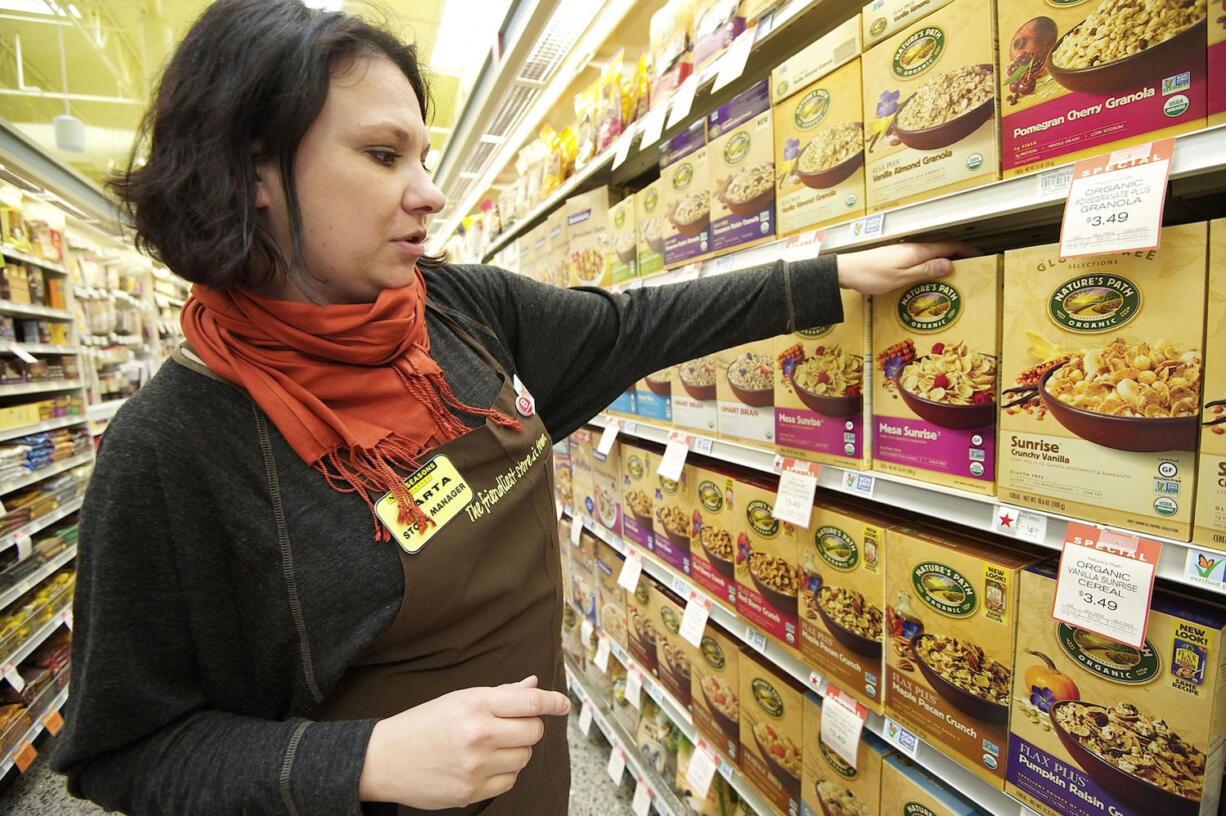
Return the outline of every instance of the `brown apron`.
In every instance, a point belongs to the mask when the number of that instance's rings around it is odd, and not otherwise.
[[[444,456],[468,489],[452,499],[444,518],[450,516],[415,553],[400,545],[405,594],[393,625],[365,650],[311,716],[318,720],[384,718],[461,688],[503,685],[536,674],[541,688],[566,692],[560,648],[562,592],[553,488],[551,440],[535,411],[525,418],[516,408],[517,393],[509,377],[487,351],[445,314],[435,311],[505,381],[493,407],[523,422],[523,430],[516,432],[489,422],[433,450],[422,471]],[[530,813],[548,816],[566,814],[571,783],[565,717],[547,717],[545,732],[512,790],[494,799],[457,809],[428,813],[508,815]],[[425,506],[457,492],[454,480],[420,505]],[[367,811],[406,814],[427,813],[413,808],[388,806]],[[396,541],[376,546],[398,546]]]

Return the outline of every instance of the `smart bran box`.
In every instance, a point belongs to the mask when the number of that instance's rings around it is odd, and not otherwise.
[[[690,535],[694,465],[685,465],[682,470],[681,479],[676,482],[658,474],[654,474],[656,485],[653,501],[654,511],[651,521],[651,534],[652,548],[655,555],[675,570],[684,575],[690,575]]]
[[[827,501],[824,497],[814,511],[811,530],[800,531],[800,586],[798,596],[801,652],[806,661],[841,689],[878,714],[884,712],[883,631],[885,600],[884,566],[889,522],[883,517]]]
[[[1001,295],[1000,255],[955,261],[952,275],[873,297],[873,348],[875,355],[872,408],[874,469],[989,495],[995,494],[996,397]]]
[[[659,668],[659,678],[664,689],[688,712],[691,708],[691,691],[692,661],[695,655],[693,647],[679,633],[685,603],[668,589],[656,584],[653,588],[653,608],[657,633],[657,657]]]
[[[998,81],[1001,110],[1001,160],[1005,177],[1062,164],[1137,143],[1155,140],[1204,127],[1206,90],[1205,4],[1165,0],[1134,4],[1115,0],[1092,0],[1082,3],[1022,0],[997,4],[999,43]]]
[[[1193,542],[1226,551],[1226,220],[1219,219],[1209,223],[1209,278],[1207,295],[1202,426],[1200,436],[1198,483],[1196,495]]]
[[[735,247],[755,244],[775,234],[775,187],[774,140],[768,80],[763,80],[708,115],[707,126],[709,172],[711,180],[710,213],[712,246],[715,251],[725,251]]]
[[[864,418],[865,366],[869,359],[869,326],[866,297],[852,290],[844,289],[841,293],[844,318],[842,323],[811,328],[775,338],[775,444],[781,454],[858,470],[867,469],[872,460],[865,438]]]
[[[1020,578],[1021,612],[1018,625],[1018,670],[1013,677],[1007,792],[1046,816],[1150,816],[1158,813],[1209,816],[1218,812],[1226,734],[1226,690],[1222,675],[1226,656],[1226,608],[1158,589],[1153,593],[1144,647],[1140,650],[1051,619],[1056,584],[1054,562],[1024,570]]]
[[[598,523],[593,464],[593,455],[595,444],[590,429],[582,428],[572,433],[569,439],[572,479],[572,505],[574,513],[589,518]]]
[[[801,784],[803,763],[804,690],[794,680],[762,662],[748,651],[742,651],[739,669],[740,681],[741,716],[740,720],[741,772],[755,786],[765,799],[782,813],[797,816],[800,811]]]
[[[854,767],[827,746],[821,739],[821,721],[822,701],[816,694],[808,693],[805,697],[803,731],[804,735],[801,816],[827,816],[827,814],[870,815],[881,813],[880,806],[882,766],[885,757],[891,750],[888,745],[867,730],[862,732]]]
[[[1207,103],[1207,127],[1226,123],[1226,18],[1226,7],[1221,0],[1209,0],[1208,27],[1208,43],[1207,64],[1208,68]]]
[[[662,203],[660,181],[657,180],[648,185],[634,195],[636,242],[637,273],[640,277],[657,273],[664,269],[664,243],[667,226],[666,210]]]
[[[1001,500],[1187,541],[1191,532],[1201,386],[1201,352],[1204,333],[1207,228],[1204,222],[1162,229],[1160,250],[1059,260],[1057,245],[1031,247],[1005,253],[1005,297],[998,481]]]
[[[657,470],[662,449],[624,441],[620,443],[620,458],[622,478],[623,538],[646,552],[650,552],[652,547],[651,535],[655,511],[656,497],[659,487]]]
[[[774,519],[773,512],[777,483],[746,476],[736,484],[736,498],[740,506],[740,526],[737,534],[736,575],[736,606],[738,615],[768,636],[799,656],[798,645],[797,597],[799,552],[801,531],[791,524]]]
[[[719,412],[716,396],[716,380],[720,364],[720,355],[710,355],[698,359],[682,363],[672,368],[672,384],[670,395],[673,412],[673,423],[677,428],[693,430],[708,436],[717,435]]]
[[[739,677],[740,651],[738,642],[713,624],[708,623],[698,649],[692,659],[691,686],[691,712],[693,723],[699,735],[735,766],[739,765],[740,730],[740,694]]]
[[[777,231],[783,235],[863,215],[865,205],[864,176],[863,103],[860,59],[860,22],[854,17],[771,71],[771,83],[777,176]]]
[[[716,393],[718,409],[718,434],[720,438],[762,448],[773,449],[775,441],[774,380],[774,339],[767,339],[737,346],[714,355],[719,361],[716,379]]]
[[[612,253],[610,257],[610,279],[613,284],[623,283],[638,276],[637,246],[636,237],[635,202],[633,198],[626,198],[609,209],[609,229],[612,245]]]
[[[898,753],[892,753],[883,760],[881,782],[881,816],[987,816],[985,813],[922,768]]]
[[[716,466],[693,466],[693,506],[690,549],[691,556],[690,573],[691,579],[719,604],[735,612],[736,602],[735,559],[741,526],[740,507],[737,497],[737,477],[734,471]]]
[[[871,213],[999,179],[999,147],[996,97],[994,3],[989,0],[955,0],[870,49],[862,57],[865,118],[866,208]]]
[[[659,632],[653,607],[652,592],[653,581],[645,572],[640,578],[634,591],[626,594],[626,602],[628,625],[628,654],[646,672],[658,677],[659,673],[658,658],[658,644]]]
[[[886,713],[924,739],[959,758],[966,767],[996,787],[1004,787],[1011,682],[1014,669],[1014,639],[1018,618],[1018,583],[1020,570],[1038,561],[1040,556],[941,531],[897,525],[888,531],[888,558],[885,562]]]
[[[860,18],[863,46],[865,50],[904,27],[934,11],[948,4],[951,0],[874,0],[863,7]]]
[[[609,244],[609,188],[599,188],[569,198],[562,207],[568,239],[568,257],[570,286],[596,286],[607,287],[612,281],[610,270],[611,248]]]
[[[598,623],[601,629],[605,632],[623,649],[628,649],[625,592],[618,581],[625,558],[611,546],[602,540],[597,542],[595,557],[596,574],[599,593]]]
[[[712,250],[710,231],[710,181],[705,129],[705,120],[700,120],[660,145],[660,176],[659,185],[665,222],[663,226],[664,245],[663,260],[665,267],[671,268],[708,253]]]
[[[619,537],[622,533],[621,484],[621,472],[618,447],[614,445],[607,456],[602,456],[593,446],[592,455],[593,485],[593,496],[596,510],[595,519],[598,524]]]

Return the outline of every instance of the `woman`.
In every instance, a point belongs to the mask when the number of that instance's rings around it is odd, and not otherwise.
[[[425,255],[426,221],[445,201],[425,172],[427,92],[412,48],[353,18],[313,11],[289,0],[221,0],[196,21],[169,64],[146,122],[149,159],[118,182],[142,244],[195,286],[182,318],[188,344],[118,413],[105,436],[82,516],[68,725],[56,758],[74,793],[126,812],[175,814],[419,812],[566,813],[569,783],[559,642],[561,595],[549,449],[645,373],[729,345],[841,319],[839,284],[871,293],[947,273],[956,245],[907,245],[624,294],[554,289],[487,267],[451,267]]]

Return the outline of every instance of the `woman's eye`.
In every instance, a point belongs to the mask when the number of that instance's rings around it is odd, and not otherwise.
[[[389,150],[371,150],[369,153],[375,161],[382,165],[389,167],[393,165],[398,158],[400,158],[400,154]]]

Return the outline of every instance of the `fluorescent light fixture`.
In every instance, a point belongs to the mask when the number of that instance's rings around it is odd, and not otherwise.
[[[43,0],[0,0],[0,11],[5,11],[28,14],[51,16],[59,16],[57,11],[53,9]],[[74,4],[66,4],[67,12],[78,19],[82,19],[82,14]]]
[[[328,12],[342,12],[343,0],[303,0],[304,5],[308,7]]]
[[[477,70],[488,53],[510,5],[510,0],[447,0],[433,49],[428,60],[429,69],[465,77]]]

